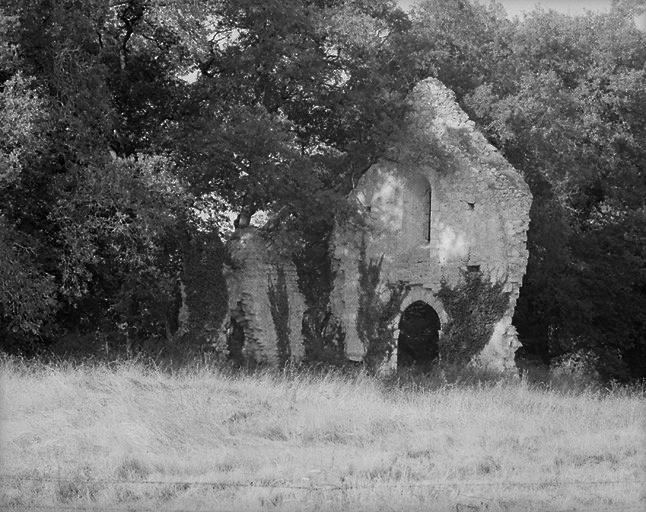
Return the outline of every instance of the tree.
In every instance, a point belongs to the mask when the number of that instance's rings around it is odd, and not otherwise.
[[[213,265],[198,255],[217,233],[218,225],[203,220],[219,208],[211,199],[226,200],[231,208],[250,213],[260,208],[275,213],[278,225],[305,233],[309,224],[329,229],[334,204],[343,205],[344,192],[383,148],[383,141],[403,112],[405,93],[411,82],[400,66],[398,40],[406,29],[406,18],[390,1],[264,2],[236,0],[189,3],[170,0],[94,0],[79,5],[75,0],[2,2],[2,88],[7,99],[1,211],[6,229],[28,243],[28,256],[19,261],[31,268],[28,276],[43,276],[56,306],[42,311],[52,329],[32,333],[46,344],[57,340],[81,339],[85,348],[109,338],[112,344],[131,347],[143,340],[174,340],[180,281],[196,285],[200,270],[186,264]],[[197,305],[195,290],[185,290],[185,299]],[[2,285],[9,296],[17,283]],[[197,71],[197,80],[182,78]],[[17,267],[17,257],[4,260]]]
[[[49,317],[56,308],[55,291],[52,276],[45,272],[35,259],[34,254],[38,241],[17,229],[14,223],[4,215],[0,208],[0,342],[12,338],[22,341],[38,334],[44,329]],[[0,49],[0,63],[5,81],[0,93],[0,200],[5,206],[12,200],[8,192],[21,179],[25,170],[37,157],[42,148],[41,136],[48,123],[45,103],[36,90],[33,81],[18,71],[15,47],[4,41]],[[16,21],[0,15],[0,25],[5,31]]]
[[[646,347],[643,310],[645,305],[643,235],[646,231],[643,214],[645,186],[644,157],[646,134],[643,119],[645,85],[643,39],[616,7],[611,14],[573,18],[550,12],[536,11],[517,27],[509,61],[518,79],[505,81],[515,86],[503,88],[485,82],[465,97],[465,103],[506,157],[524,173],[534,195],[529,238],[530,260],[515,320],[528,350],[549,358],[577,350],[590,350],[600,355],[602,373],[612,377],[643,376]]]
[[[3,259],[5,274],[19,277],[2,281],[3,344],[11,344],[18,330],[42,345],[73,338],[85,340],[83,350],[107,335],[117,345],[164,337],[175,296],[178,274],[182,266],[178,233],[191,228],[190,198],[176,176],[172,159],[154,146],[166,115],[161,106],[180,93],[182,81],[177,77],[176,54],[165,55],[162,33],[159,46],[148,41],[144,17],[152,8],[152,3],[95,1],[79,6],[76,1],[48,2],[26,0],[19,3],[4,3],[2,46],[2,74],[3,144],[0,195],[3,233],[14,245]]]
[[[181,125],[184,157],[189,164],[190,180],[200,191],[217,191],[237,210],[245,210],[250,214],[260,209],[280,212],[285,220],[307,219],[310,223],[323,216],[331,220],[330,201],[337,205],[356,179],[384,149],[385,141],[405,110],[405,97],[414,80],[401,65],[402,52],[397,43],[407,27],[406,17],[388,1],[315,2],[298,0],[259,3],[251,0],[238,0],[223,3],[212,11],[213,32],[195,51],[199,76],[186,107],[190,121]]]
[[[448,2],[426,0],[412,14],[414,62],[422,74],[434,74],[456,91],[457,99],[491,141],[526,178],[534,197],[530,214],[529,263],[515,317],[525,352],[548,360],[576,350],[594,351],[600,358],[603,374],[620,378],[645,375],[644,282],[644,156],[646,138],[644,128],[644,35],[633,28],[632,15],[636,2],[615,2],[611,13],[575,17],[538,9],[521,19],[509,22],[496,2],[485,5],[459,0]]]

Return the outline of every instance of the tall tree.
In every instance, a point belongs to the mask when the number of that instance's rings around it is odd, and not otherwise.
[[[318,1],[258,2],[247,0],[188,2],[177,0],[93,0],[89,2],[36,0],[2,1],[2,75],[6,106],[6,164],[2,168],[2,225],[30,243],[25,265],[32,265],[34,283],[51,283],[55,307],[37,313],[50,319],[50,338],[78,337],[97,340],[107,335],[129,345],[133,340],[167,338],[174,329],[166,315],[176,301],[178,275],[195,284],[200,272],[186,267],[186,262],[201,262],[205,244],[217,230],[217,222],[206,222],[225,200],[230,208],[250,214],[261,208],[275,213],[282,224],[295,226],[303,234],[307,225],[330,226],[334,204],[341,205],[353,181],[383,149],[383,142],[405,109],[404,98],[411,81],[402,64],[405,54],[396,43],[408,27],[406,17],[389,1]],[[24,130],[10,125],[10,114],[24,121]],[[16,268],[19,259],[12,257],[6,265]]]
[[[611,13],[576,17],[536,10],[517,23],[501,19],[499,9],[461,2],[442,3],[430,1],[424,3],[414,18],[416,29],[432,43],[424,51],[429,65],[457,91],[460,102],[509,161],[523,172],[534,196],[529,237],[530,259],[515,318],[526,351],[548,359],[579,350],[593,351],[600,359],[602,372],[614,377],[644,376],[646,355],[644,275],[644,214],[646,133],[644,129],[645,54],[644,35],[634,29],[629,2],[616,2]],[[473,17],[470,32],[451,27],[466,11]],[[433,33],[442,33],[443,39],[435,40]]]
[[[281,211],[284,219],[313,219],[323,216],[331,219],[330,200],[338,202],[351,185],[383,149],[385,140],[405,111],[405,96],[413,81],[402,64],[405,60],[398,42],[408,26],[406,18],[390,1],[368,2],[353,0],[342,2],[317,2],[297,0],[258,3],[250,0],[237,0],[220,4],[209,18],[213,31],[196,48],[198,78],[187,106],[188,123],[181,124],[191,182],[204,191],[216,190],[236,209],[252,213],[259,209]]]

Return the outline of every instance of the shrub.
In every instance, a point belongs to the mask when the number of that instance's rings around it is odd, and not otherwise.
[[[504,283],[493,283],[479,273],[465,272],[463,276],[462,284],[455,287],[450,287],[443,281],[437,297],[441,300],[450,319],[445,326],[439,343],[440,359],[443,363],[467,363],[484,348],[492,336],[495,325],[503,316],[508,306],[509,300],[509,293],[503,291]]]

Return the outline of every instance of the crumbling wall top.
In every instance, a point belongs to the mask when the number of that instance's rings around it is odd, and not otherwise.
[[[412,168],[429,167],[440,173],[458,172],[465,169],[490,172],[498,188],[503,188],[513,192],[517,197],[531,198],[529,188],[520,173],[513,168],[494,146],[490,144],[458,104],[452,91],[435,78],[428,78],[417,84],[409,97],[410,107],[409,113],[399,133],[394,136],[384,159]]]

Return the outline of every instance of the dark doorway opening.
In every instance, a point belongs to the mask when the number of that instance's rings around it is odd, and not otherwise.
[[[397,356],[397,362],[398,368],[420,367],[428,367],[437,358],[439,351],[439,331],[441,327],[440,320],[435,310],[424,301],[416,301],[407,307],[402,314],[399,324],[399,332]]]

